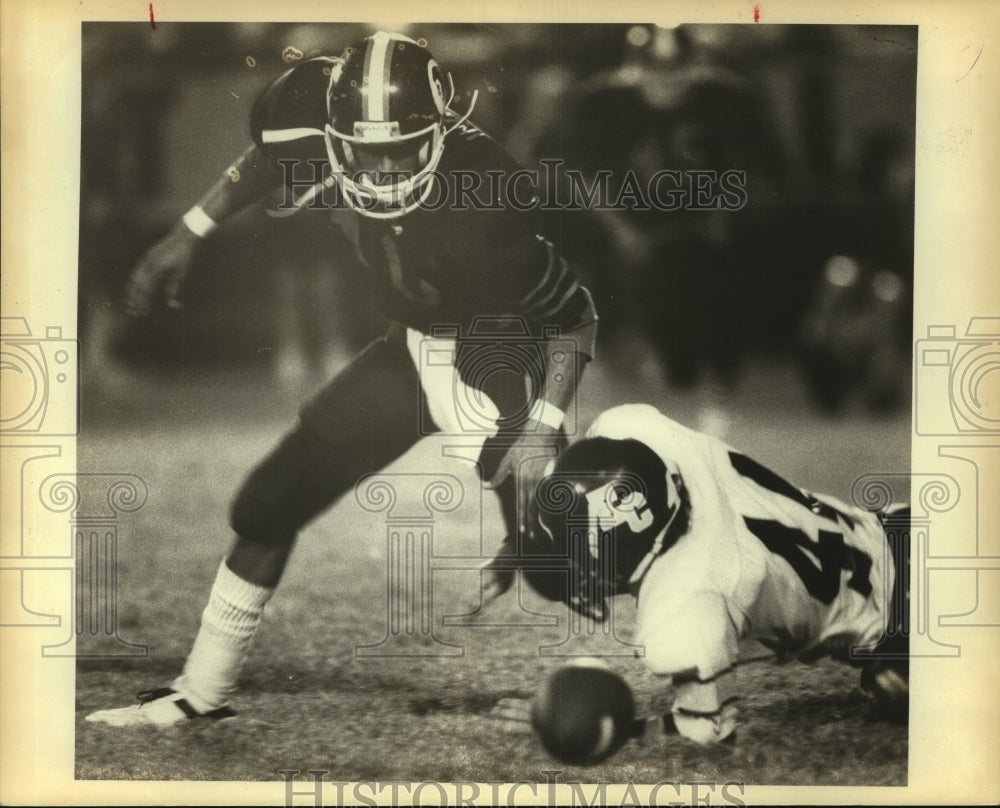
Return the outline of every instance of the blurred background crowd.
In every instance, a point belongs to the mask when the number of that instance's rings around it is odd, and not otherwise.
[[[280,383],[333,369],[381,328],[368,317],[363,274],[336,270],[354,258],[325,249],[329,216],[313,210],[286,219],[268,216],[263,203],[239,215],[206,240],[185,295],[184,312],[159,311],[150,323],[128,322],[119,303],[127,274],[143,251],[165,232],[249,143],[248,115],[256,94],[299,58],[332,53],[381,26],[422,38],[455,82],[459,110],[478,89],[473,119],[529,168],[555,158],[591,177],[602,170],[648,177],[661,168],[745,171],[747,202],[740,210],[548,211],[542,227],[594,292],[601,316],[600,357],[626,371],[661,373],[669,386],[715,385],[725,391],[760,360],[792,363],[816,407],[832,413],[852,398],[879,412],[899,409],[909,397],[913,260],[914,141],[917,43],[915,27],[595,24],[523,25],[357,25],[85,23],[83,27],[79,324],[87,375],[105,378],[117,362],[165,369],[178,364],[255,368]]]

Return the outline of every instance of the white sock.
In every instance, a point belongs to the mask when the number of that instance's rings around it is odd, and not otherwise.
[[[185,696],[194,709],[204,712],[226,705],[236,689],[237,681],[257,631],[265,605],[274,592],[274,588],[258,586],[239,577],[223,562],[219,568],[208,603],[203,613],[200,628],[182,673],[171,686]]]

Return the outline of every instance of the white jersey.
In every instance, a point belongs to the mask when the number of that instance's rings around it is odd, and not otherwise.
[[[673,714],[680,730],[701,741],[728,735],[735,718],[721,710],[735,695],[735,681],[730,674],[739,657],[739,642],[753,638],[785,657],[808,659],[876,643],[885,631],[894,570],[881,523],[875,515],[831,498],[805,492],[719,440],[682,426],[648,405],[626,405],[606,411],[593,424],[587,435],[639,440],[655,451],[671,471],[679,473],[690,498],[691,512],[688,530],[652,563],[638,591],[639,641],[645,645],[645,658],[653,673],[672,676],[678,690]],[[714,728],[685,728],[682,715],[710,717]]]

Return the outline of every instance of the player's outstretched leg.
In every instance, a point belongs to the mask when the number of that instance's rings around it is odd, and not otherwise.
[[[181,674],[167,687],[159,687],[138,695],[138,704],[90,713],[85,720],[121,727],[139,725],[169,726],[203,718],[232,717],[229,703],[259,627],[265,606],[274,592],[292,550],[296,534],[307,519],[335,497],[336,491],[301,493],[307,482],[300,477],[312,469],[308,451],[317,443],[314,437],[302,428],[292,431],[248,477],[234,500],[231,511],[231,525],[238,536],[226,560],[219,566],[195,641]],[[292,497],[288,492],[298,490],[299,495]]]
[[[368,473],[384,467],[410,449],[420,435],[414,424],[419,391],[416,372],[403,341],[383,339],[374,342],[304,407],[300,422],[257,467],[244,482],[231,507],[231,525],[238,538],[218,572],[193,647],[181,675],[168,686],[140,694],[139,704],[91,713],[86,720],[121,726],[145,725],[164,726],[233,716],[230,701],[258,629],[265,606],[277,586],[299,531]]]
[[[225,562],[220,565],[193,646],[181,674],[167,687],[155,688],[139,696],[138,703],[125,707],[91,713],[86,720],[120,726],[145,725],[166,726],[185,723],[194,719],[228,717],[233,714],[229,706],[267,604],[275,590],[290,555],[299,529],[348,487],[350,479],[342,469],[339,475],[319,466],[316,458],[327,455],[317,447],[324,445],[307,429],[301,426],[287,435],[248,477],[235,498],[231,510],[231,525],[238,536]]]
[[[229,718],[236,714],[228,705],[260,624],[265,605],[273,594],[277,580],[291,550],[291,541],[278,548],[269,547],[238,538],[228,561],[220,564],[201,622],[199,630],[182,672],[170,685],[138,694],[137,703],[125,707],[97,711],[86,716],[86,720],[120,727],[140,725],[169,726],[195,720]],[[247,558],[256,553],[261,558],[256,568],[261,571],[270,565],[272,572],[263,576],[269,585],[260,585],[236,574],[230,567],[249,564]],[[280,562],[275,561],[276,554],[281,556]]]
[[[236,714],[228,704],[258,628],[264,608],[275,588],[259,586],[238,576],[224,563],[219,567],[197,636],[182,673],[170,686],[139,693],[137,703],[125,707],[97,711],[86,716],[85,720],[119,727],[141,725],[166,726],[184,723],[192,720],[230,718]]]
[[[137,725],[169,726],[203,718],[216,719],[235,715],[229,705],[259,627],[265,607],[277,587],[300,527],[348,486],[342,479],[327,489],[309,485],[309,479],[329,480],[336,475],[319,473],[309,456],[318,442],[308,431],[300,428],[291,432],[245,481],[233,503],[230,522],[238,536],[226,560],[219,566],[194,644],[181,674],[167,687],[156,688],[138,695],[138,704],[92,713],[85,720],[122,727]],[[309,477],[311,471],[317,471],[316,478]]]

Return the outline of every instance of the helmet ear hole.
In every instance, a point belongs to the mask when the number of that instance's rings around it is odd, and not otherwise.
[[[606,596],[626,591],[635,573],[646,571],[648,557],[657,555],[661,550],[665,531],[678,511],[675,495],[669,491],[666,463],[652,448],[634,439],[612,439],[598,436],[581,440],[567,448],[557,459],[553,470],[539,491],[540,520],[555,551],[568,550],[581,604],[598,603]]]
[[[428,75],[428,79],[433,99],[439,115],[443,116],[447,106],[447,102],[444,95],[442,73],[435,59],[430,59],[427,64]]]

